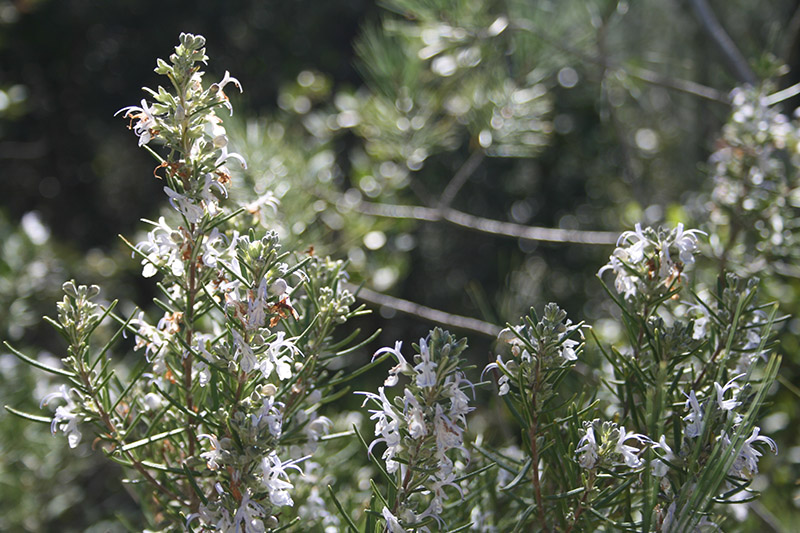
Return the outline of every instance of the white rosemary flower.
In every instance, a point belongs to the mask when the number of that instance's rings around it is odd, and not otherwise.
[[[164,217],[160,217],[157,222],[144,220],[156,227],[147,234],[147,240],[143,241],[136,245],[136,249],[146,256],[142,261],[143,268],[142,276],[146,278],[154,276],[158,271],[158,267],[165,267],[174,277],[181,277],[185,271],[182,255],[184,251],[184,239],[181,232],[173,229],[167,224]]]
[[[399,431],[400,427],[401,417],[394,407],[385,395],[384,387],[379,387],[377,395],[373,393],[365,392],[358,393],[366,396],[365,403],[370,400],[379,405],[380,409],[368,410],[372,414],[369,419],[376,420],[375,431],[375,436],[380,438],[375,439],[370,445],[368,451],[371,455],[374,446],[382,441],[388,446],[382,457],[386,461],[387,471],[391,473],[396,471],[400,464],[393,459],[399,450],[401,445],[401,440]]]
[[[418,387],[433,387],[436,383],[436,368],[438,364],[431,360],[430,352],[426,340],[423,338],[420,339],[420,352],[418,356],[419,363],[413,368],[417,372],[416,381]]]
[[[746,374],[739,374],[727,382],[724,386],[720,386],[718,382],[714,382],[717,403],[720,409],[724,411],[730,411],[742,403],[737,401],[735,397],[728,400],[724,400],[724,397],[727,390],[732,389],[738,389],[737,379],[745,375]]]
[[[778,449],[774,440],[766,436],[760,435],[760,427],[754,427],[752,433],[745,441],[736,459],[730,469],[729,474],[736,477],[751,479],[758,473],[758,461],[762,454],[754,445],[759,442],[766,444],[773,453],[777,454]],[[731,444],[729,437],[723,432],[721,437],[724,445],[728,448]]]
[[[690,410],[689,414],[683,419],[687,424],[685,431],[686,436],[693,438],[700,436],[703,428],[703,412],[694,391],[690,391],[685,404],[685,408]]]
[[[148,143],[154,136],[158,134],[154,107],[148,107],[146,100],[141,99],[141,107],[137,106],[129,106],[116,111],[115,116],[124,111],[123,118],[130,118],[131,122],[129,126],[139,138],[139,145],[140,147]],[[136,120],[135,124],[132,123]]]
[[[239,507],[233,519],[233,531],[248,533],[266,533],[266,529],[263,522],[263,519],[266,513],[264,507],[252,500],[248,489],[242,496],[242,499]]]
[[[593,469],[598,459],[598,448],[593,426],[591,424],[586,426],[585,433],[578,443],[575,453],[579,455],[578,461],[581,466],[582,467],[589,470]]]
[[[301,470],[293,461],[283,462],[279,459],[275,451],[273,451],[267,456],[262,459],[260,466],[262,482],[268,491],[270,500],[273,505],[280,506],[292,506],[294,502],[289,494],[288,490],[293,488],[293,484],[289,480],[286,468],[293,468],[302,474]]]
[[[268,378],[274,370],[281,381],[292,378],[293,357],[297,355],[302,355],[301,351],[295,344],[293,339],[289,339],[285,337],[285,332],[281,331],[276,333],[276,338],[270,343],[265,353],[265,358],[260,362],[259,367],[265,379]]]
[[[610,257],[609,262],[598,271],[598,276],[602,277],[603,273],[610,269],[616,275],[614,284],[617,292],[629,300],[649,287],[652,291],[653,284],[668,287],[677,279],[681,277],[684,267],[694,263],[694,254],[697,249],[698,235],[706,235],[702,231],[693,229],[685,230],[681,222],[672,230],[655,230],[649,227],[643,228],[637,223],[634,230],[623,232],[617,242],[617,246]],[[672,258],[677,251],[678,261]]]
[[[625,444],[625,442],[632,439],[637,441],[641,444],[647,443],[648,439],[644,435],[626,431],[624,427],[619,427],[619,436],[615,448],[615,452],[621,454],[626,465],[632,468],[638,468],[643,464],[643,460],[638,455],[643,450],[639,448]]]
[[[386,523],[387,533],[406,533],[406,530],[402,526],[397,518],[391,512],[385,505],[381,512],[381,513]]]
[[[57,398],[65,401],[65,404],[57,407],[51,424],[51,431],[54,435],[58,428],[67,435],[70,448],[75,448],[80,442],[82,435],[78,427],[79,419],[78,407],[71,397],[72,390],[67,388],[66,385],[61,385],[58,391],[47,395],[42,399],[40,407],[44,406],[54,399]]]
[[[398,374],[402,372],[409,372],[411,368],[407,361],[401,353],[402,345],[402,341],[396,341],[394,347],[385,347],[378,350],[374,353],[372,359],[374,361],[378,357],[384,353],[389,353],[395,356],[398,362],[398,364],[389,370],[389,375],[383,384],[387,387],[392,387],[398,383]]]
[[[206,460],[207,467],[211,470],[214,471],[219,469],[223,456],[222,452],[223,450],[216,436],[212,434],[198,434],[197,439],[206,438],[209,440],[211,446],[210,450],[200,454],[200,457]]]
[[[256,356],[252,347],[236,329],[231,330],[234,345],[239,356],[239,364],[242,371],[248,373],[255,369],[258,363]]]

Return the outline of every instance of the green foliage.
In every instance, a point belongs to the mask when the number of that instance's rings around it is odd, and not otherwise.
[[[440,515],[451,529],[651,530],[713,528],[755,530],[762,522],[792,524],[792,455],[797,363],[796,313],[795,231],[796,125],[775,80],[727,94],[735,84],[687,3],[408,1],[389,1],[381,21],[369,21],[354,48],[365,85],[317,63],[295,64],[302,47],[267,68],[284,79],[276,110],[261,118],[204,118],[212,108],[232,107],[222,83],[201,86],[197,61],[205,62],[204,39],[184,33],[172,59],[156,66],[171,82],[125,113],[143,145],[156,157],[157,173],[173,205],[132,250],[147,276],[157,276],[161,290],[140,315],[126,299],[142,287],[122,280],[124,255],[94,251],[88,267],[75,270],[69,248],[31,246],[20,233],[4,241],[0,275],[0,328],[12,354],[69,381],[54,423],[75,442],[85,422],[99,422],[106,452],[135,470],[138,461],[195,511],[257,513],[267,525],[314,530],[355,528],[438,527],[434,515],[424,515],[433,495],[415,491],[397,500],[404,476],[382,476],[380,460],[370,463],[351,426],[367,437],[374,428],[355,413],[350,387],[366,390],[386,355],[367,363],[368,339],[345,323],[361,315],[353,282],[498,325],[531,309],[530,316],[504,332],[496,348],[472,336],[464,358],[483,367],[487,350],[500,355],[490,374],[507,394],[478,413],[468,472],[454,480],[465,499],[451,486]],[[760,77],[784,73],[781,41],[790,41],[788,3],[759,7],[742,4],[716,13]],[[56,328],[67,339],[66,371],[37,347],[63,354],[36,323],[48,297],[36,292],[43,263],[64,273],[46,278],[51,290],[70,277],[102,281],[121,302],[89,301],[88,287],[68,286]],[[306,482],[292,475],[290,461],[264,464],[289,471],[295,505],[274,515],[246,501],[267,501],[269,490],[245,492],[271,475],[247,466],[274,451],[302,461]],[[593,276],[607,252],[597,245],[547,244],[516,238],[529,224],[562,233],[633,227],[622,236],[599,284]],[[91,172],[104,174],[108,190],[136,166],[127,151],[92,120],[96,134],[74,136],[87,145],[102,138]],[[243,62],[257,68],[253,46],[256,8],[224,63],[248,82],[247,105],[271,99],[277,83],[255,90]],[[0,86],[13,103],[0,111],[0,138],[27,112],[18,86]],[[359,317],[366,330],[384,327],[389,338],[419,337],[413,322],[384,320]],[[571,324],[553,303],[540,318],[532,311],[551,299],[596,328],[584,346],[585,323]],[[185,522],[188,512],[154,512],[171,498],[162,491],[149,523]],[[34,413],[42,391],[8,396],[19,413]],[[277,413],[261,408],[266,397],[281,405],[283,434],[264,433]],[[206,457],[192,461],[163,461],[164,454],[192,446]],[[250,166],[240,174],[224,167],[234,145]],[[766,489],[742,525],[742,497]],[[134,428],[114,435],[102,419],[105,412]],[[252,325],[251,306],[265,301],[264,329]],[[150,57],[146,38],[124,57]],[[696,170],[713,145],[708,181]],[[126,331],[144,351],[127,359]],[[118,186],[104,207],[120,206],[126,189]],[[239,404],[223,415],[225,396],[239,392]],[[2,390],[29,379],[14,369]],[[693,260],[694,247],[709,251],[715,262]],[[414,487],[438,480],[415,470]],[[197,373],[185,387],[187,352]],[[16,437],[22,419],[4,417]],[[391,409],[405,417],[404,393]],[[683,229],[684,225],[703,228],[709,239]],[[66,118],[71,131],[90,121]],[[225,495],[209,489],[218,476]],[[211,464],[247,473],[238,478]],[[778,374],[778,338],[785,363]],[[142,179],[129,180],[144,198]],[[781,311],[761,302],[778,299]],[[205,401],[212,410],[192,414]],[[185,276],[194,271],[196,292]],[[26,518],[8,513],[9,524]],[[380,312],[390,317],[392,299]]]

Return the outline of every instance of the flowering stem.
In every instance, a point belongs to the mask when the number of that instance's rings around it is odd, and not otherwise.
[[[400,490],[398,490],[394,505],[392,509],[392,514],[397,515],[398,513],[398,509],[403,501],[405,500],[408,492],[408,488],[413,478],[413,474],[416,461],[417,455],[421,446],[421,441],[418,441],[415,445],[413,452],[409,456],[409,463],[407,467],[406,472],[401,485]]]
[[[186,330],[186,346],[192,347],[194,319],[193,313],[196,296],[196,271],[197,267],[196,252],[201,239],[196,239],[190,257],[189,277],[187,291],[187,300],[186,309],[184,314]],[[191,350],[187,350],[183,361],[184,387],[186,391],[186,404],[188,412],[194,413],[192,389],[192,378],[193,358]],[[188,414],[186,422],[188,437],[189,457],[193,457],[195,453],[195,417]],[[199,500],[196,492],[189,487],[189,495],[191,502],[192,511],[198,510]],[[194,236],[196,229],[196,224],[190,224],[190,235]]]
[[[642,342],[644,338],[645,328],[645,322],[650,315],[649,304],[645,304],[641,315],[644,321],[640,322],[636,344],[634,348],[634,359],[638,361],[640,357],[642,345]]]
[[[541,492],[539,470],[538,466],[539,460],[537,441],[538,419],[538,414],[536,402],[536,393],[540,388],[540,374],[539,359],[536,357],[535,370],[535,382],[534,393],[532,397],[532,422],[529,431],[529,437],[531,449],[532,469],[532,480],[539,518],[542,532],[547,532],[548,530],[545,519],[545,512]]]
[[[189,280],[189,284],[187,290],[187,307],[184,315],[186,328],[186,345],[191,347],[193,338],[193,312],[196,295],[196,264],[194,250],[190,257]],[[188,350],[183,360],[184,378],[184,386],[186,389],[186,395],[187,407],[190,412],[193,411],[193,401],[191,389],[192,385],[192,366],[193,364],[191,351]],[[190,454],[194,454],[194,443],[192,438],[189,443],[190,447]],[[186,420],[191,432],[193,419],[191,417]],[[194,235],[195,227],[193,223],[189,232]]]
[[[595,472],[596,471],[592,470],[589,475],[581,500],[579,502],[574,514],[573,522],[569,525],[565,531],[565,533],[571,533],[573,527],[577,525],[581,515],[585,507],[586,501],[593,487],[593,484],[595,480]]]
[[[79,363],[79,374],[87,392],[96,406],[99,415],[102,422],[108,429],[110,437],[115,440],[120,447],[120,449],[124,449],[124,439],[120,438],[119,433],[109,414],[103,409],[101,401],[97,394],[97,391],[91,382],[89,373],[86,371],[81,358],[77,358]],[[140,461],[138,461],[130,450],[125,450],[124,453],[135,469],[152,485],[159,491],[172,500],[181,502],[181,498],[158,481],[151,475]]]
[[[706,374],[708,370],[716,361],[716,360],[722,351],[723,348],[721,344],[715,351],[712,355],[707,364],[703,365],[702,369],[698,377],[693,384],[692,389],[696,390],[702,381]]]
[[[538,464],[539,460],[538,451],[536,441],[536,432],[538,420],[537,415],[534,415],[534,420],[529,432],[529,437],[531,446],[532,468],[532,480],[534,489],[534,493],[537,505],[539,518],[543,533],[548,531],[546,523],[540,485]]]

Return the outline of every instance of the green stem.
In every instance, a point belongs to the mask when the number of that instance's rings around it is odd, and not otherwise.
[[[578,523],[582,513],[585,508],[586,502],[591,491],[592,490],[596,475],[595,471],[592,470],[589,475],[589,479],[586,483],[584,491],[581,499],[579,502],[574,514],[573,522],[569,525],[565,531],[565,533],[570,533]]]
[[[98,397],[97,392],[91,381],[89,374],[85,371],[82,360],[78,357],[79,365],[79,376],[92,400],[96,407],[101,420],[108,430],[111,438],[116,442],[120,449],[124,449],[125,441],[119,434],[109,414],[103,409],[101,399]],[[180,497],[162,484],[152,476],[138,459],[136,459],[130,449],[123,452],[129,460],[134,468],[144,477],[146,481],[152,485],[160,492],[172,500],[181,501]]]
[[[536,401],[537,391],[540,391],[541,380],[539,363],[539,359],[537,356],[534,369],[535,375],[535,385],[533,389],[532,404],[532,422],[530,427],[528,436],[530,441],[532,465],[532,481],[537,507],[537,511],[542,532],[546,533],[548,530],[545,518],[545,510],[543,506],[543,500],[541,492],[539,470],[538,464],[539,458],[537,442],[538,420],[538,415]]]

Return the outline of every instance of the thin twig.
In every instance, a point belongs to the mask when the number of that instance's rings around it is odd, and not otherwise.
[[[400,205],[361,201],[353,207],[357,211],[364,214],[386,218],[409,219],[432,222],[441,221],[442,217],[440,211],[436,209],[418,206]]]
[[[737,46],[724,29],[706,0],[689,0],[695,13],[703,27],[723,54],[723,56],[731,71],[739,81],[753,85],[758,84],[758,78]]]
[[[726,104],[730,104],[730,100],[725,93],[716,89],[697,83],[693,81],[670,77],[643,68],[627,67],[622,71],[631,77],[658,86],[679,91],[705,99],[716,102]]]
[[[354,207],[358,212],[378,217],[410,219],[431,222],[443,221],[472,230],[495,235],[537,241],[580,244],[601,245],[615,244],[619,234],[615,232],[580,230],[572,230],[529,226],[471,215],[451,208],[447,208],[442,210],[417,206],[386,204],[362,201]]]
[[[630,77],[644,82],[685,93],[719,103],[729,105],[730,101],[723,92],[696,82],[653,72],[647,69],[630,66],[625,66],[607,63],[604,59],[588,55],[572,47],[559,42],[542,29],[527,21],[515,21],[512,27],[528,32],[546,42],[555,48],[571,55],[585,63],[603,66],[608,70],[621,72]]]
[[[766,105],[771,106],[784,101],[797,95],[800,94],[800,82],[787,88],[774,93],[765,97],[765,101]]]
[[[596,474],[594,470],[591,470],[589,474],[588,479],[585,483],[584,491],[582,496],[573,515],[573,520],[569,525],[565,531],[565,533],[571,533],[573,529],[577,524],[583,511],[586,507],[586,503],[589,495],[592,489]]]
[[[472,153],[452,178],[442,193],[437,207],[441,209],[449,207],[462,187],[475,171],[483,160],[486,153],[482,150],[477,150]]]
[[[445,220],[450,223],[474,230],[497,235],[520,238],[528,240],[564,243],[602,245],[615,244],[618,238],[618,232],[579,230],[573,230],[528,226],[508,222],[504,222],[475,216],[452,209],[447,209],[443,214]]]
[[[603,66],[600,73],[601,79],[602,95],[607,104],[606,108],[613,128],[617,136],[622,162],[622,170],[628,181],[633,185],[634,193],[634,197],[638,199],[642,194],[637,194],[641,189],[640,185],[639,172],[637,172],[635,163],[624,122],[619,117],[615,106],[610,97],[606,82],[608,78],[609,71],[607,67],[609,63],[608,59],[609,55],[606,50],[605,41],[605,37],[608,25],[604,22],[597,30],[596,37],[596,44]]]
[[[372,304],[386,307],[410,315],[446,326],[474,332],[494,338],[500,333],[501,328],[493,324],[469,317],[449,313],[418,304],[410,301],[394,297],[348,283],[344,286],[356,295],[359,299]]]
[[[186,294],[186,308],[184,316],[186,329],[186,345],[191,347],[193,342],[193,336],[195,324],[194,308],[198,290],[196,286],[197,267],[196,252],[202,243],[202,233],[197,237],[192,239],[194,247],[190,255],[189,284]],[[184,384],[187,393],[185,398],[187,411],[191,413],[195,411],[192,391],[193,383],[192,373],[193,369],[193,358],[191,350],[188,350],[183,360]],[[186,427],[188,431],[189,457],[194,457],[196,436],[196,419],[192,416],[186,416]],[[189,493],[191,511],[197,511],[200,502],[196,492],[187,486]],[[190,227],[190,234],[194,236],[197,226],[193,223]]]

